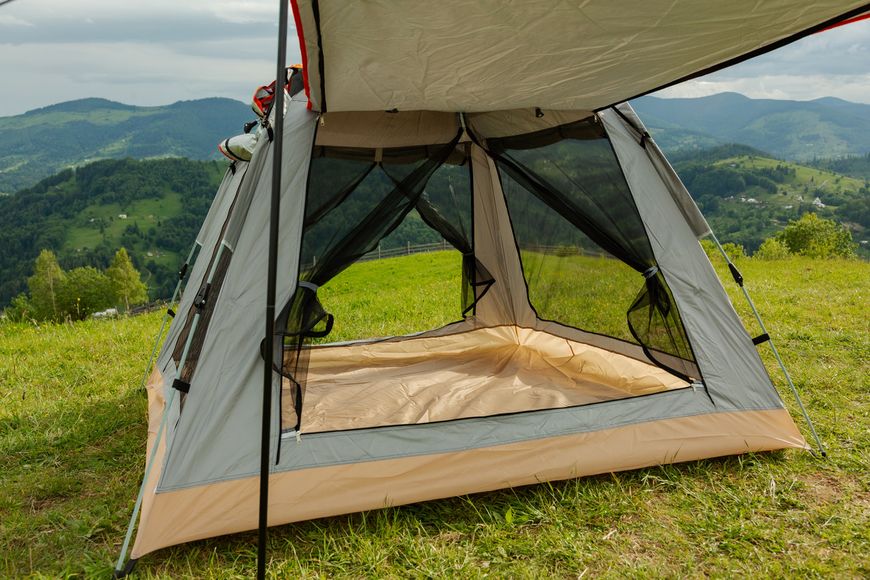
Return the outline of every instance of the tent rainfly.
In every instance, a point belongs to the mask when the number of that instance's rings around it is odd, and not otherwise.
[[[257,528],[261,484],[268,483],[268,526],[482,491],[730,454],[807,447],[762,363],[754,340],[743,326],[698,240],[712,232],[687,191],[625,99],[763,51],[867,10],[850,2],[784,1],[705,4],[686,2],[587,2],[578,7],[550,0],[530,1],[496,11],[499,2],[394,3],[299,0],[292,4],[304,57],[262,121],[248,161],[236,161],[225,176],[194,247],[198,256],[147,385],[149,404],[148,451],[144,478],[117,570],[121,573],[136,516],[142,507],[130,562],[165,546]],[[405,225],[431,230],[454,257],[455,300],[416,333],[385,337],[349,326],[338,313],[329,285]],[[266,428],[268,474],[261,479],[261,420]],[[262,303],[274,278],[275,317],[267,317]],[[264,363],[273,406],[264,415]],[[394,296],[402,311],[422,311],[403,295]],[[359,284],[352,292],[363,298],[373,287]]]

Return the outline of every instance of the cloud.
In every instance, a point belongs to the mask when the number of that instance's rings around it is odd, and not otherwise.
[[[0,115],[16,114],[35,107],[77,98],[99,96],[132,104],[151,105],[208,96],[227,96],[247,101],[253,88],[274,76],[278,4],[273,0],[19,0],[0,9],[0,77],[3,81],[0,97]],[[862,22],[817,34],[782,49],[712,75],[662,91],[665,96],[690,96],[730,90],[757,97],[808,99],[823,96],[836,96],[855,101],[870,102],[870,22]],[[291,17],[288,62],[299,62],[300,57]]]
[[[274,57],[277,40],[277,3],[271,0],[151,0],[147,2],[118,2],[114,0],[23,0],[8,5],[0,14],[0,77],[4,79],[0,99],[0,115],[18,114],[30,109],[62,101],[96,96],[138,105],[168,104],[177,100],[219,96],[247,100],[255,87],[274,78]],[[300,57],[291,18],[288,62],[298,62]],[[51,91],[41,91],[34,88],[46,86],[50,78]],[[10,25],[22,21],[33,26]]]
[[[23,19],[10,14],[0,14],[0,28],[5,27],[30,27],[34,26],[33,23]]]
[[[171,44],[162,45],[137,42],[119,42],[89,45],[74,43],[54,43],[22,45],[0,45],[0,71],[14,70],[14,74],[7,74],[0,106],[5,105],[10,109],[4,114],[14,114],[61,101],[90,97],[101,97],[122,102],[143,105],[161,105],[176,101],[218,96],[247,100],[255,87],[274,78],[272,55],[260,55],[250,52],[234,56],[197,44],[200,50],[186,50]],[[48,86],[55,90],[36,90]]]
[[[870,103],[870,22],[864,21],[812,35],[785,47],[720,71],[658,92],[655,96],[670,97],[698,97],[728,91],[738,92],[754,98],[809,100],[826,96],[833,96],[856,102]]]
[[[723,92],[737,92],[753,98],[797,100],[810,100],[828,96],[835,96],[850,101],[870,104],[870,74],[864,75],[805,75],[801,76],[783,75],[773,75],[728,79],[701,79],[689,81],[658,92],[656,96],[667,98],[680,97],[701,97]]]

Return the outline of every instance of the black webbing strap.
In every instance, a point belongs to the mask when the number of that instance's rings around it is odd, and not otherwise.
[[[631,127],[636,134],[640,136],[639,145],[645,149],[647,140],[652,138],[646,130],[643,130],[624,114],[620,109],[613,105],[612,109],[622,118],[625,123]]]
[[[753,344],[757,346],[772,339],[768,333],[764,333],[752,339]]]
[[[114,570],[112,578],[116,579],[125,578],[131,574],[135,566],[139,559],[130,559],[122,570]]]
[[[194,307],[201,310],[206,304],[208,300],[208,296],[210,291],[211,285],[210,283],[207,283],[200,293],[197,296],[194,302]]]
[[[167,314],[172,318],[174,318],[176,315],[175,311],[171,308],[167,309]]]
[[[180,379],[176,378],[171,385],[173,389],[175,389],[182,393],[189,393],[191,384]]]
[[[182,278],[183,280],[186,275],[189,265],[186,261],[182,266],[178,273],[178,276],[181,281]]]
[[[742,275],[733,263],[729,262],[728,265],[729,270],[733,278],[738,285],[738,286],[743,287],[744,280]]]

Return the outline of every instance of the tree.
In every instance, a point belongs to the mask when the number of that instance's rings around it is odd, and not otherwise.
[[[784,229],[776,235],[776,239],[783,243],[791,253],[817,258],[850,257],[855,257],[855,245],[848,229],[831,220],[820,218],[815,213],[807,213],[798,220],[790,222]]]
[[[15,297],[4,311],[4,313],[8,320],[15,322],[23,322],[33,318],[33,308],[31,303],[27,296],[22,293]]]
[[[789,249],[783,242],[776,238],[768,238],[761,244],[757,251],[753,254],[753,258],[764,260],[773,260],[787,258],[790,254]]]
[[[59,265],[55,254],[49,250],[43,249],[35,261],[34,273],[28,280],[28,287],[30,292],[32,309],[35,318],[45,320],[59,320],[63,318],[63,311],[59,304],[59,295],[65,280],[65,274]]]
[[[126,249],[122,247],[116,253],[106,273],[111,283],[116,301],[124,306],[125,310],[129,310],[131,304],[135,305],[143,303],[148,300],[146,285],[141,281],[140,274],[134,267]]]
[[[115,302],[116,297],[112,282],[107,275],[92,267],[79,267],[68,272],[59,294],[59,304],[62,308],[64,316],[76,320],[84,320],[93,313],[111,307]]]

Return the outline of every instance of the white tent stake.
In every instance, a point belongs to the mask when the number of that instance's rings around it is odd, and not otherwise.
[[[798,391],[776,348],[773,340],[767,330],[761,317],[736,268],[720,242],[713,232],[709,232],[712,238],[725,260],[736,282],[741,289],[753,313],[763,335],[767,335],[769,344],[791,390],[806,422],[808,425],[815,441],[822,456],[826,457],[827,453],[823,444],[803,404]]]

